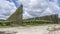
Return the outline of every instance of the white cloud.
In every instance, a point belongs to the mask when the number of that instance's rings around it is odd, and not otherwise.
[[[57,3],[58,0],[53,1],[55,2],[50,2],[49,7],[52,11],[52,13],[54,13],[58,14],[58,15],[60,19],[60,7],[58,5],[58,1]]]
[[[48,15],[55,14],[56,12],[60,15],[58,12],[60,11],[60,9],[57,4],[57,0],[54,0],[54,2],[49,2],[49,0],[18,0],[16,1],[19,5],[20,4],[22,3],[24,8],[24,12],[26,13],[23,13],[23,19],[25,19],[30,18],[43,16]],[[16,8],[15,4],[12,2],[11,2],[4,0],[0,0],[0,17],[1,15],[0,19],[7,19],[11,14],[15,12]],[[12,1],[13,0],[11,0],[11,1]]]
[[[24,15],[23,16],[25,17],[21,17],[24,19],[28,19],[29,17],[32,18],[34,16],[29,15],[26,11]],[[25,16],[25,15],[26,15],[27,16]]]
[[[57,14],[59,10],[60,12],[60,9],[57,4],[57,0],[54,0],[54,2],[50,2],[49,0],[21,0],[21,4],[22,3],[24,8],[27,8],[23,10],[25,10],[25,12],[23,15],[23,19],[27,18],[31,18],[32,15],[32,19],[34,17],[38,17],[47,15],[56,14],[57,11]],[[28,14],[25,15],[26,12]],[[29,15],[31,16],[26,16]]]
[[[11,14],[15,12],[16,8],[15,4],[12,2],[10,2],[6,0],[0,0],[0,16],[1,14],[0,19],[7,19]]]

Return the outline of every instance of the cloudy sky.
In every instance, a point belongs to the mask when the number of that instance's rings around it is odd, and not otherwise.
[[[4,19],[5,20],[12,14],[13,14],[20,5],[20,1],[19,3],[20,0],[0,0],[0,19]]]
[[[20,0],[24,7],[23,10],[24,8],[23,15],[23,19],[31,18],[43,16],[54,14],[58,14],[60,18],[60,0]]]
[[[14,13],[17,8],[22,4],[23,6],[23,14],[22,12],[23,16],[22,18],[25,19],[36,17],[45,16],[45,15],[58,14],[60,18],[60,0],[0,0],[0,19],[7,19],[10,15]]]

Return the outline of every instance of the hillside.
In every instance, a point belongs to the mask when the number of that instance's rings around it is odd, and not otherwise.
[[[51,15],[39,17],[34,18],[26,19],[23,20],[24,23],[36,23],[40,24],[43,23],[41,24],[48,23],[58,23],[58,15],[56,14],[52,14],[54,15]]]
[[[23,6],[21,5],[10,17],[6,20],[0,20],[0,26],[20,26],[18,25],[22,24],[22,16]]]
[[[23,6],[22,5],[15,11],[16,12],[12,14],[7,20],[8,21],[16,21],[21,22],[22,20],[22,14]]]
[[[33,19],[40,20],[48,20],[52,21],[54,18],[54,20],[58,19],[58,15],[56,14],[52,14],[54,15],[50,15],[39,17],[27,19],[28,20],[35,20]]]

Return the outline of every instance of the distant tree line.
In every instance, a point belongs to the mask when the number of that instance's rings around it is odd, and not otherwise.
[[[58,14],[52,14],[54,15],[49,15],[41,17],[32,18],[23,20],[23,23],[36,23],[40,24],[43,23],[41,24],[47,23],[48,24],[49,23],[54,24],[58,24],[58,21],[59,17],[58,19]]]

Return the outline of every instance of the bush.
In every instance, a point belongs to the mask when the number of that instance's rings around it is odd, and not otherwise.
[[[0,21],[0,26],[11,26],[20,25],[18,23],[10,21]]]
[[[23,24],[53,24],[53,22],[51,21],[39,20],[28,20],[26,21],[27,20],[23,21]]]

